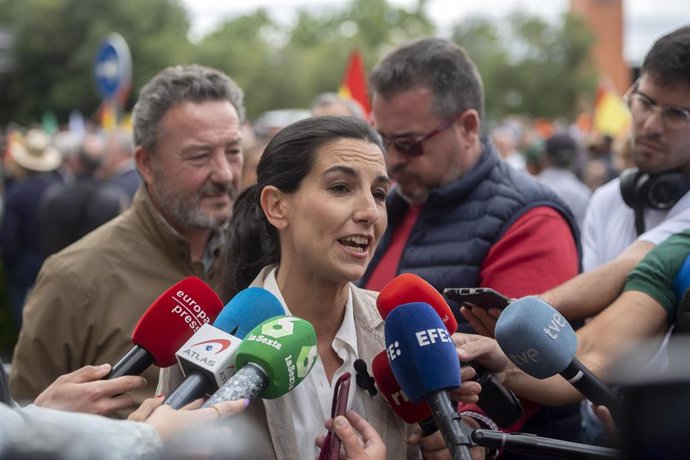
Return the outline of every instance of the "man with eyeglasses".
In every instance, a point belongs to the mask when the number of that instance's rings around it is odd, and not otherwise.
[[[588,271],[614,259],[636,239],[657,245],[667,237],[690,226],[690,156],[690,27],[684,27],[667,34],[656,41],[646,56],[641,69],[641,75],[624,97],[632,113],[632,127],[633,157],[636,167],[623,172],[619,178],[603,186],[595,192],[588,210],[583,231],[583,268]]]
[[[369,76],[373,92],[373,120],[386,145],[388,172],[397,184],[387,199],[389,225],[360,284],[377,291],[398,274],[408,272],[419,275],[440,291],[450,287],[491,287],[511,297],[540,293],[577,275],[579,266],[579,246],[577,225],[570,210],[555,194],[526,173],[515,170],[502,160],[482,130],[484,96],[481,78],[474,64],[460,47],[447,40],[426,38],[401,46],[382,60]],[[578,407],[560,408],[561,418],[549,409],[544,422],[522,428],[547,436],[573,440],[579,426]],[[472,330],[454,305],[463,332]]]
[[[649,251],[672,235],[690,228],[690,28],[686,25],[663,36],[654,43],[644,60],[640,77],[632,86],[625,96],[632,115],[631,136],[633,144],[633,159],[637,167],[626,171],[618,178],[599,188],[591,199],[583,228],[583,267],[586,273],[544,294],[544,298],[561,311],[569,320],[580,319],[595,315],[612,303],[621,291],[627,275]]]
[[[660,333],[678,318],[690,317],[690,296],[686,296],[686,305],[671,313],[670,305],[678,305],[685,292],[673,279],[679,272],[678,268],[688,254],[669,240],[671,251],[660,248],[651,258],[635,268],[652,249],[666,241],[669,236],[682,232],[674,241],[687,240],[690,227],[690,98],[690,27],[686,26],[664,35],[655,42],[646,56],[641,69],[641,75],[625,96],[632,115],[633,158],[637,167],[598,189],[593,196],[588,209],[583,230],[583,264],[585,273],[543,294],[542,298],[555,307],[571,321],[599,315],[586,326],[592,345],[586,345],[580,340],[580,346],[594,356],[598,353],[611,354],[613,344]],[[496,318],[476,308],[466,315],[479,333],[492,336]],[[594,442],[603,431],[589,424],[582,440]],[[627,283],[633,283],[641,274],[645,277],[637,292],[629,292]],[[663,286],[670,285],[663,296],[656,294]],[[675,297],[669,294],[676,287]],[[600,368],[601,359],[594,363]],[[634,269],[637,274],[628,274]],[[690,270],[685,277],[690,279]],[[674,258],[668,256],[675,251]]]

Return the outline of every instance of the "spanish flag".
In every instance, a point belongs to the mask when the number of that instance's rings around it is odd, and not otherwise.
[[[367,80],[362,58],[358,50],[355,49],[350,55],[348,63],[343,80],[339,88],[338,93],[341,97],[354,100],[360,104],[366,115],[368,117],[370,113],[370,106],[367,85]]]
[[[627,128],[631,121],[631,117],[628,108],[622,99],[615,91],[611,85],[604,82],[599,84],[596,97],[594,111],[593,128],[597,133],[608,135],[615,137]]]

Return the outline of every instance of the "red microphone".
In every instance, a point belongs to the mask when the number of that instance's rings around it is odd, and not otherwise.
[[[109,375],[104,379],[112,379],[125,375],[138,375],[144,372],[150,365],[155,364],[160,367],[169,367],[176,363],[175,353],[202,325],[213,321],[223,308],[223,303],[213,290],[199,278],[190,276],[173,285],[160,295],[148,308],[138,322],[132,334],[133,347],[113,367]]]
[[[392,280],[381,290],[377,299],[377,309],[384,320],[393,309],[403,304],[415,302],[424,302],[429,304],[436,311],[446,327],[449,333],[452,334],[457,330],[457,321],[450,307],[442,295],[429,283],[417,275],[410,273],[404,273],[396,277]]]
[[[396,415],[409,424],[415,423],[419,424],[425,437],[437,430],[437,426],[433,418],[429,405],[425,402],[413,403],[409,400],[400,387],[393,373],[385,349],[373,358],[372,363],[372,371],[379,390],[381,392]]]
[[[384,320],[388,314],[399,305],[414,302],[424,302],[432,306],[442,320],[449,333],[453,334],[457,329],[457,322],[446,300],[432,285],[417,275],[409,273],[405,273],[398,276],[389,282],[381,291],[377,299],[377,307]],[[524,411],[520,402],[511,391],[507,389],[492,375],[484,368],[474,365],[477,376],[473,379],[481,383],[482,388],[477,405],[482,410],[501,427],[509,427],[518,421],[523,415]],[[393,382],[395,382],[389,363],[386,363]],[[382,390],[385,396],[388,392]],[[375,377],[378,385],[379,380]]]

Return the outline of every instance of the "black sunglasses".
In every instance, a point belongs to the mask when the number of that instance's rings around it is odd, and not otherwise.
[[[444,121],[430,132],[424,135],[417,137],[411,137],[392,138],[382,135],[381,136],[383,140],[385,149],[388,151],[392,145],[401,153],[407,156],[414,157],[421,156],[424,152],[422,144],[425,141],[449,128],[464,112],[462,112],[455,115],[449,119]]]

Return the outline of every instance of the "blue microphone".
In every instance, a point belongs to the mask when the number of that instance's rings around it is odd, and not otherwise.
[[[585,397],[595,404],[607,406],[614,416],[618,413],[620,401],[600,380],[575,357],[577,346],[577,338],[571,326],[563,316],[552,307],[537,297],[529,296],[514,301],[502,311],[497,322],[495,336],[500,347],[513,364],[532,377],[543,379],[559,374],[563,377]]]
[[[285,315],[285,311],[281,303],[272,293],[265,289],[260,287],[249,287],[239,292],[229,301],[213,323],[213,326],[235,336],[240,339],[244,339],[247,333],[263,322],[273,317]]]
[[[422,302],[415,302],[401,305],[391,311],[385,320],[385,334],[386,352],[394,375],[401,388],[411,402],[415,403],[424,400],[429,404],[433,417],[441,432],[453,459],[470,459],[469,449],[470,441],[467,433],[470,431],[453,407],[448,391],[460,387],[460,365],[455,346],[446,328],[437,313],[429,304]]]
[[[200,397],[217,391],[235,372],[235,355],[239,346],[247,333],[268,319],[285,314],[282,304],[271,292],[259,287],[250,287],[239,292],[229,301],[217,317],[212,326],[205,325],[177,351],[176,356],[186,378],[164,402],[177,409]]]

